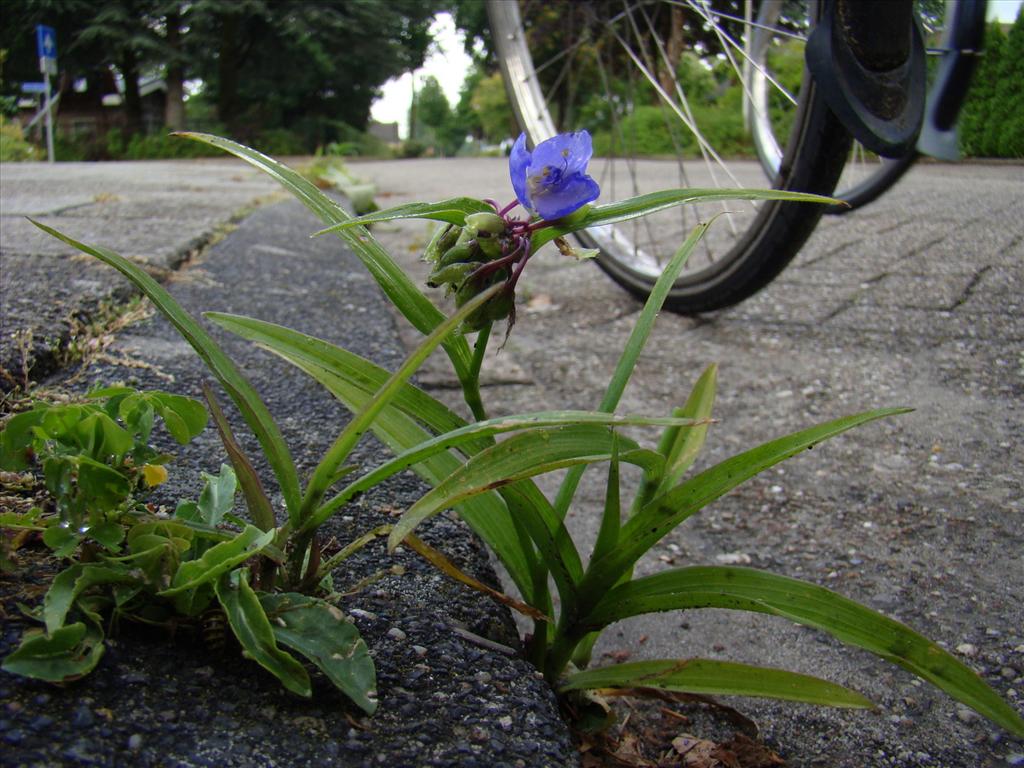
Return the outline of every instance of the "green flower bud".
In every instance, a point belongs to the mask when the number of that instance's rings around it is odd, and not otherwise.
[[[471,214],[466,216],[465,223],[466,230],[471,232],[474,238],[481,234],[483,237],[500,235],[505,231],[506,225],[505,221],[495,213],[485,212]]]
[[[502,240],[497,237],[483,237],[481,232],[481,235],[476,242],[479,249],[487,260],[491,261],[501,257],[503,254],[503,247]]]
[[[449,284],[457,288],[465,281],[466,277],[482,265],[480,262],[460,262],[446,266],[439,267],[432,272],[428,278],[427,285],[431,287],[438,287],[442,285]]]
[[[505,290],[496,296],[482,307],[486,311],[487,319],[491,321],[495,321],[507,318],[512,314],[515,302],[515,296],[513,291],[509,290]]]
[[[473,245],[470,243],[458,243],[441,256],[438,262],[438,266],[446,266],[457,263],[466,262],[473,258]]]
[[[451,224],[442,224],[435,231],[425,250],[423,260],[431,262],[438,262],[442,255],[454,246],[458,238],[461,233],[461,229]]]

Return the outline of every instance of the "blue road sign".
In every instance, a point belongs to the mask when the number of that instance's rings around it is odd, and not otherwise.
[[[56,36],[53,28],[45,25],[38,25],[36,29],[37,47],[41,71],[56,74],[56,65],[57,55]]]
[[[23,82],[21,85],[21,92],[29,94],[30,93],[41,94],[46,92],[46,86],[45,82]]]

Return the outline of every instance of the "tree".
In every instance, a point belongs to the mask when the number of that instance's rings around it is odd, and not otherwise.
[[[431,75],[424,79],[420,90],[416,96],[417,104],[417,119],[423,125],[436,130],[440,130],[449,119],[451,109],[447,99],[437,79]]]
[[[1024,11],[1020,11],[1006,38],[999,66],[999,79],[994,92],[1001,119],[997,121],[999,126],[995,149],[1000,157],[1024,158],[1024,91],[1021,86],[1024,82]]]
[[[97,6],[94,15],[86,21],[73,44],[96,45],[105,53],[100,63],[118,68],[124,83],[124,107],[126,119],[126,131],[129,135],[143,132],[142,100],[139,85],[139,78],[143,67],[157,58],[160,45],[154,23],[157,7],[155,0],[109,0]]]
[[[996,88],[999,76],[1000,63],[1006,43],[1006,37],[998,23],[991,23],[986,31],[984,55],[974,73],[970,91],[960,119],[960,142],[964,153],[973,156],[991,156],[995,150],[992,140],[996,134],[989,129],[996,115]]]
[[[111,66],[122,75],[125,86],[125,110],[133,129],[141,124],[138,76],[161,73],[168,83],[166,120],[173,128],[182,124],[182,84],[187,77],[203,81],[205,99],[216,106],[217,117],[235,137],[248,141],[269,128],[299,129],[310,147],[336,138],[343,122],[362,130],[367,123],[370,106],[384,81],[420,66],[431,41],[428,28],[436,11],[446,7],[441,0],[156,0],[3,0],[4,24],[0,26],[0,47],[12,51],[1,82],[3,93],[16,95],[21,81],[39,79],[33,28],[39,23],[54,27],[61,47],[61,75],[67,84],[83,76],[91,81],[109,80]]]
[[[503,81],[499,72],[483,77],[477,84],[471,98],[472,106],[477,115],[484,136],[492,142],[497,142],[518,134],[514,115],[508,101]]]
[[[367,124],[370,106],[384,81],[421,65],[430,41],[429,26],[436,9],[432,3],[406,0],[197,0],[193,20],[195,40],[217,51],[217,55],[198,57],[198,74],[215,98],[219,118],[235,136],[245,139],[255,126],[268,127],[289,126],[301,130],[312,144],[333,139],[331,122],[343,122],[361,129]]]

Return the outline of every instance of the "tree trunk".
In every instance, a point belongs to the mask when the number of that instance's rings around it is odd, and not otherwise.
[[[124,51],[121,58],[121,73],[124,80],[124,102],[123,107],[126,120],[126,132],[128,136],[143,133],[143,117],[141,96],[139,86],[138,60],[135,51],[130,49]]]
[[[181,17],[178,8],[166,15],[166,42],[170,52],[165,77],[167,89],[166,94],[164,122],[169,129],[182,131],[185,127],[184,94],[184,84],[185,74],[184,63],[181,53]]]
[[[217,106],[218,118],[229,130],[233,129],[237,117],[235,113],[237,97],[239,57],[239,48],[237,42],[240,24],[240,17],[233,13],[221,14],[221,35],[218,65],[218,83]]]
[[[683,32],[683,9],[677,5],[672,5],[670,13],[670,30],[666,45],[666,57],[673,69],[669,69],[664,60],[658,61],[659,84],[670,97],[675,97],[675,90],[676,74],[673,68],[677,67],[683,52],[684,37]]]

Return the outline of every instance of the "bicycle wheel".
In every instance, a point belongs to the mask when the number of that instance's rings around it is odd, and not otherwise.
[[[926,153],[950,160],[958,158],[955,118],[963,101],[984,32],[985,0],[960,0],[956,1],[916,0],[914,8],[926,47],[929,91],[924,132],[918,146],[924,145]],[[781,157],[780,145],[785,143],[785,123],[777,119],[761,120],[761,114],[777,114],[780,109],[779,91],[767,82],[773,73],[782,80],[786,58],[802,58],[805,40],[812,26],[812,3],[793,0],[763,0],[755,23],[771,29],[783,22],[794,33],[780,45],[778,40],[755,46],[752,52],[751,96],[761,109],[752,110],[752,136],[765,172],[772,175],[778,167]],[[880,157],[855,141],[833,196],[845,201],[846,205],[829,207],[827,214],[844,214],[870,203],[896,183],[913,165],[920,156],[916,149],[896,158]]]
[[[535,144],[561,130],[588,129],[594,138],[595,156],[590,172],[602,186],[602,200],[608,201],[669,187],[768,187],[744,125],[743,102],[753,103],[744,86],[744,65],[758,34],[763,44],[788,30],[758,28],[740,0],[593,0],[565,3],[535,0],[487,0],[494,41],[512,103],[522,129]],[[586,246],[599,249],[598,264],[618,283],[641,298],[647,296],[668,259],[696,222],[721,213],[726,221],[715,224],[674,285],[665,307],[688,315],[738,304],[771,281],[797,253],[824,213],[824,206],[781,202],[738,203],[688,206],[621,225],[594,228],[579,235]],[[787,117],[789,139],[770,184],[773,188],[831,194],[851,146],[848,134],[827,108],[801,64],[795,109]]]

